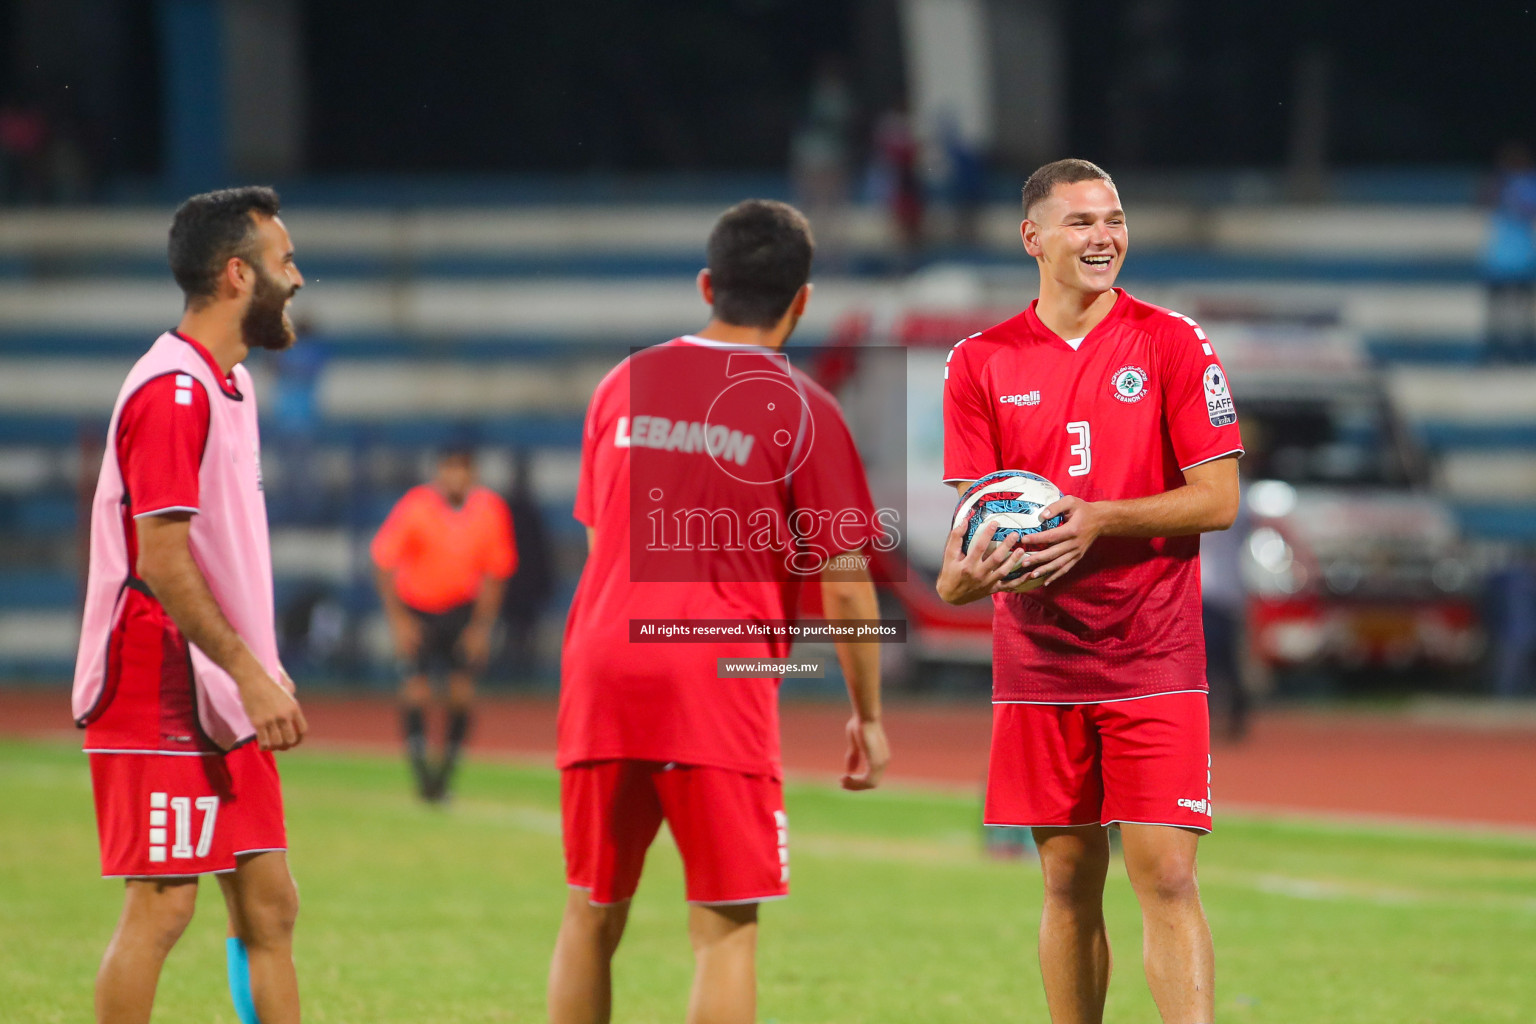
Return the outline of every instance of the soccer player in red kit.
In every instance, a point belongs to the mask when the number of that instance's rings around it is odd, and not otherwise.
[[[1065,496],[1041,515],[1062,515],[1062,525],[1029,538],[1032,544],[986,553],[986,536],[961,555],[962,528],[951,533],[938,585],[940,596],[956,605],[991,595],[994,602],[994,727],[985,814],[988,824],[1033,827],[1046,890],[1038,951],[1053,1024],[1101,1021],[1111,967],[1101,902],[1109,861],[1108,826],[1121,828],[1125,865],[1143,911],[1145,968],[1152,994],[1166,1024],[1208,1024],[1213,1018],[1213,951],[1194,873],[1198,839],[1211,828],[1209,733],[1199,580],[1199,533],[1229,528],[1239,505],[1236,459],[1243,451],[1226,374],[1203,330],[1190,318],[1137,300],[1113,286],[1127,249],[1126,218],[1110,176],[1086,160],[1063,160],[1039,168],[1024,187],[1023,244],[1040,269],[1040,296],[1024,313],[958,343],[947,361],[945,385],[945,477],[960,490],[990,472],[1008,468],[1036,472],[1055,482]],[[1012,583],[1004,578],[1021,566],[1026,574]]]
[[[678,619],[757,624],[796,618],[798,589],[819,580],[827,618],[874,619],[878,614],[871,578],[858,555],[881,537],[861,462],[834,399],[792,367],[780,351],[808,303],[812,240],[805,218],[782,202],[747,201],[725,212],[711,233],[698,288],[713,314],[701,332],[634,353],[598,384],[587,414],[575,516],[587,526],[590,552],[570,611],[563,652],[558,744],[569,895],[548,981],[550,1018],[557,1024],[606,1022],[611,1012],[610,967],[650,843],[665,819],[683,857],[696,969],[687,1018],[690,1024],[747,1024],[755,1019],[755,957],[758,903],[787,895],[789,868],[779,749],[776,677],[719,678],[717,658],[780,658],[788,653],[788,641],[748,636],[717,643],[636,643],[631,620]],[[845,789],[870,789],[878,783],[888,756],[880,714],[878,650],[871,644],[837,645],[852,702]]]
[[[291,946],[298,897],[287,863],[282,797],[273,751],[296,746],[308,728],[276,649],[270,557],[251,376],[242,363],[252,348],[285,349],[295,341],[286,305],[302,284],[275,191],[243,187],[191,197],[177,210],[170,231],[168,257],[187,304],[177,328],[162,335],[130,372],[117,400],[92,510],[90,569],[73,704],[90,758],[104,876],[125,879],[124,909],[96,976],[96,1016],[101,1024],[143,1024],[149,1020],[162,963],[192,918],[200,875],[216,874],[228,909],[231,989],[241,1021],[297,1024],[300,1004]]]

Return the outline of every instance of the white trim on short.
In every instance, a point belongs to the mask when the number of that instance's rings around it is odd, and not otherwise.
[[[606,903],[597,901],[590,899],[591,887],[578,885],[573,883],[567,883],[569,889],[589,893],[588,904],[594,907],[613,907],[631,903],[634,897],[630,897],[609,903]]]
[[[1203,826],[1181,823],[1135,821],[1124,819],[1113,819],[1102,824],[1107,828],[1113,826],[1125,824],[1131,824],[1161,826],[1190,830],[1196,830],[1208,835],[1212,832],[1212,828]]]
[[[253,855],[268,852],[288,852],[288,847],[276,847],[272,848],[257,848],[245,850],[235,851],[232,856],[239,857]]]
[[[156,750],[111,748],[83,748],[83,752],[90,754],[131,754],[182,757],[202,757],[225,756],[223,752],[212,751],[178,751]]]
[[[983,821],[984,827],[1005,828],[1078,828],[1097,827],[1105,824],[1097,820],[1085,823],[1060,825],[1062,824],[1026,824],[993,822]]]
[[[1208,694],[1208,690],[1198,689],[1175,690],[1124,698],[1114,698],[1102,700],[1044,701],[1008,700],[992,700],[993,705],[1010,704],[1020,704],[1066,706],[1082,704],[1103,704],[1127,702],[1155,697],[1186,693],[1195,693]]]
[[[211,869],[200,872],[185,872],[162,874],[143,874],[139,873],[121,874],[104,874],[99,877],[105,879],[117,879],[154,881],[172,879],[195,879],[210,875],[228,874],[234,872],[236,868],[222,868],[220,869]]]
[[[150,517],[176,512],[189,512],[195,514],[199,514],[201,510],[197,507],[189,506],[171,506],[147,511],[136,514],[132,517],[136,519]]]
[[[947,478],[941,481],[943,484],[970,483],[974,483],[974,479],[980,479],[978,478],[959,477],[961,478]]]
[[[1245,454],[1245,449],[1241,446],[1196,462],[1189,465],[1180,467],[1181,472],[1234,454],[1241,455]]]
[[[686,900],[686,904],[698,906],[728,906],[754,904],[764,902],[769,902],[787,899],[788,893],[733,900]]]

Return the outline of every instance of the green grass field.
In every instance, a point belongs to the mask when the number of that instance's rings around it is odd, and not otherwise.
[[[564,896],[555,774],[548,770],[495,765],[469,765],[452,808],[426,809],[407,796],[403,766],[384,758],[300,753],[283,757],[294,868],[303,896],[297,952],[307,1021],[317,1024],[539,1021],[549,952]],[[1223,818],[1202,851],[1202,885],[1217,944],[1219,1017],[1228,1023],[1463,1024],[1536,1021],[1536,839]],[[898,789],[855,796],[820,786],[796,785],[788,793],[795,894],[763,910],[759,1018],[777,1023],[1046,1021],[1034,956],[1039,879],[1032,862],[992,860],[980,849],[977,800]],[[8,1023],[89,1021],[93,972],[119,907],[119,883],[99,880],[85,758],[64,744],[6,741],[0,749],[0,1019]],[[616,969],[617,1021],[681,1021],[689,975],[680,867],[670,841],[654,848]],[[234,1022],[223,983],[222,903],[213,884],[205,883],[200,914],[165,968],[155,1020],[161,1024]],[[1107,899],[1116,963],[1106,1020],[1118,1024],[1158,1020],[1141,975],[1138,908],[1117,865]]]

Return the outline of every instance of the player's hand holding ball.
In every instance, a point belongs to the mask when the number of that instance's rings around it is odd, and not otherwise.
[[[1003,590],[1011,574],[1019,570],[1025,553],[1021,546],[991,543],[998,528],[996,524],[984,525],[973,538],[973,543],[966,549],[967,525],[962,522],[953,528],[948,538],[941,569],[936,585],[937,594],[946,602],[955,605],[966,604]]]
[[[1002,588],[1015,592],[1026,592],[1054,582],[1076,565],[1104,529],[1096,504],[1073,496],[1064,496],[1041,512],[1041,517],[1060,524],[1030,536],[1031,549],[1025,558],[1022,576]]]
[[[1036,474],[1017,470],[1003,470],[983,476],[963,492],[956,510],[937,589],[941,597],[951,604],[961,604],[1005,590],[1026,591],[1045,585],[1047,579],[1025,576],[1029,558],[1025,545],[1061,522],[1046,513],[1047,507],[1060,500],[1060,491],[1048,480]]]

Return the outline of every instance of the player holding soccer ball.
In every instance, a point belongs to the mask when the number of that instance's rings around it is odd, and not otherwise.
[[[600,382],[588,408],[575,514],[587,527],[590,551],[570,611],[563,651],[558,740],[568,897],[549,977],[549,1014],[555,1024],[598,1024],[611,1018],[611,967],[648,848],[665,820],[682,854],[696,971],[687,1016],[689,1024],[748,1024],[755,1019],[755,962],[758,904],[788,893],[789,853],[779,751],[777,677],[720,677],[718,660],[783,658],[788,640],[752,636],[745,627],[795,618],[800,588],[819,583],[828,619],[877,619],[874,588],[859,553],[880,536],[861,460],[833,397],[792,367],[781,350],[809,301],[812,239],[803,215],[783,203],[749,200],[726,211],[711,233],[698,287],[712,314],[702,331],[636,352]],[[837,644],[852,703],[843,787],[859,791],[877,786],[888,757],[880,710],[878,648],[871,644]],[[637,643],[632,622],[646,619],[710,620],[744,627],[740,638],[704,643]]]
[[[951,534],[937,588],[944,600],[958,605],[989,596],[994,600],[994,726],[985,813],[988,824],[1031,827],[1042,863],[1045,895],[1038,952],[1053,1024],[1101,1021],[1111,966],[1101,900],[1110,858],[1106,826],[1120,827],[1127,871],[1143,910],[1145,974],[1166,1024],[1206,1024],[1213,1019],[1213,951],[1194,872],[1198,837],[1211,829],[1209,732],[1198,566],[1199,533],[1229,528],[1238,512],[1241,441],[1226,374],[1203,331],[1190,318],[1137,300],[1113,285],[1127,250],[1126,218],[1110,176],[1087,160],[1062,160],[1037,169],[1023,189],[1022,242],[1040,269],[1040,298],[1021,314],[958,343],[948,359],[945,388],[945,477],[962,492],[978,478],[1005,468],[1032,470],[1057,484],[1065,496],[1040,514],[1063,516],[1063,525],[1029,537],[1030,545],[987,551],[990,529],[962,556],[963,522]]]
[[[72,708],[89,753],[104,876],[126,879],[123,912],[96,977],[96,1015],[101,1024],[143,1024],[149,1020],[161,967],[193,915],[199,876],[216,873],[229,913],[230,985],[242,1023],[297,1024],[300,1003],[291,947],[298,897],[287,863],[282,797],[273,751],[297,746],[308,728],[279,659],[274,620],[272,574],[252,377],[242,364],[252,348],[283,350],[295,342],[286,304],[303,284],[274,191],[244,187],[194,196],[177,209],[170,232],[168,257],[187,304],[177,329],[164,333],[129,372],[114,409],[92,511],[89,575]]]

